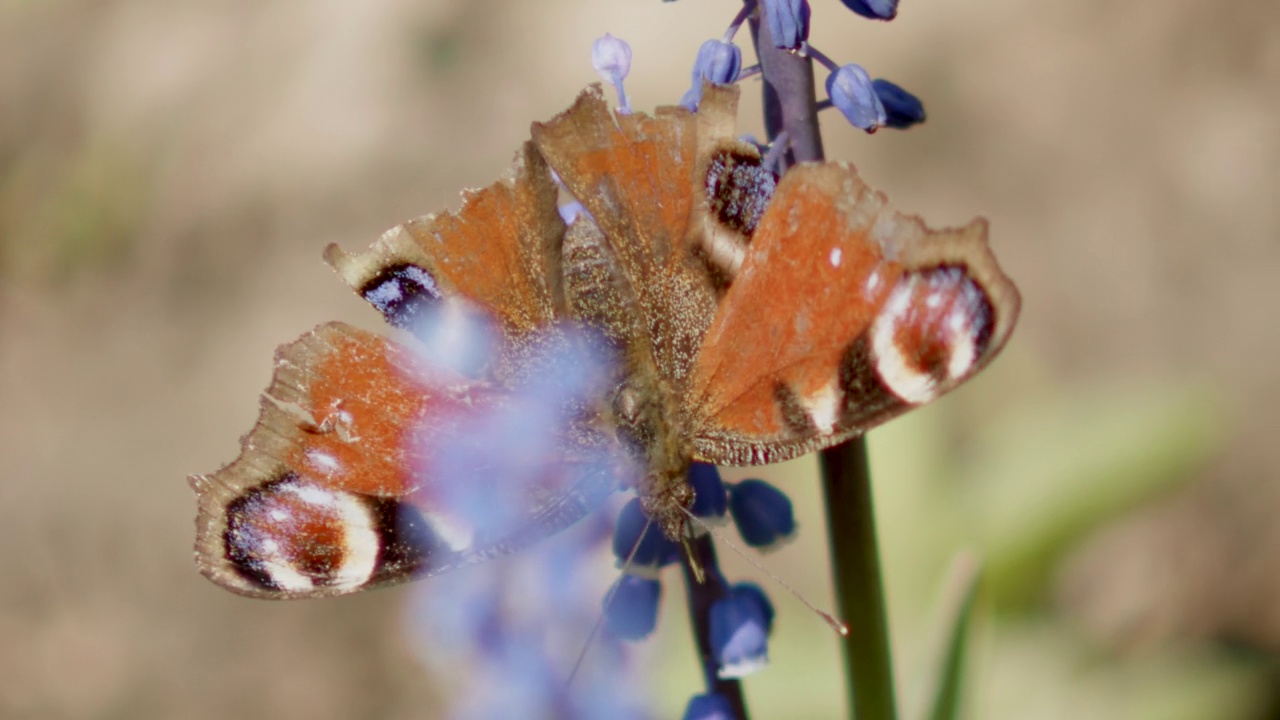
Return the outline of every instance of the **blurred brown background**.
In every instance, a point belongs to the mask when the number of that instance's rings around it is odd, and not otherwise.
[[[253,421],[275,346],[330,318],[376,327],[379,322],[318,259],[327,242],[358,248],[398,221],[456,203],[458,190],[494,180],[535,121],[563,109],[592,75],[589,43],[607,30],[632,42],[635,58],[629,89],[638,109],[678,100],[698,44],[723,32],[736,3],[584,0],[156,3],[131,0],[0,2],[0,716],[25,718],[432,717],[439,694],[403,637],[403,590],[328,602],[273,604],[240,600],[203,581],[190,562],[194,504],[184,476],[228,462]],[[1038,428],[1036,410],[1094,396],[1121,408],[1188,392],[1196,398],[1142,422],[1189,415],[1185,440],[1166,444],[1198,451],[1160,470],[1160,480],[1083,522],[1051,556],[1031,601],[997,604],[975,674],[974,717],[1277,717],[1270,656],[1280,639],[1280,455],[1275,450],[1280,384],[1280,202],[1280,6],[1266,0],[1214,4],[1180,0],[1054,3],[905,1],[895,23],[864,22],[832,0],[813,0],[815,46],[916,91],[930,109],[927,125],[866,137],[827,117],[828,156],[853,162],[902,207],[943,225],[987,215],[998,255],[1025,295],[1023,320],[1005,357],[977,383],[876,441],[895,624],[909,666],[937,587],[895,577],[924,532],[912,501],[894,501],[895,472],[919,458],[921,443],[952,453],[987,445],[1027,448],[1020,434],[975,439],[973,426]],[[807,462],[784,467],[810,532],[771,564],[794,569],[823,605],[822,546]],[[822,647],[821,664],[835,663],[834,645],[774,592],[787,628],[805,627],[799,651],[780,648],[752,695],[787,694],[786,658]],[[1171,699],[1155,710],[1117,703],[1148,678],[1171,693],[1205,682],[1232,707]],[[654,706],[671,713],[695,687],[659,681]],[[1052,415],[1064,458],[1084,447],[1070,431],[1072,411]],[[759,133],[758,102],[746,102],[742,129]],[[690,653],[679,634],[645,652]],[[833,673],[813,692],[839,698]],[[935,581],[945,562],[919,563]],[[984,543],[959,532],[944,544]],[[997,447],[991,464],[1014,468]]]

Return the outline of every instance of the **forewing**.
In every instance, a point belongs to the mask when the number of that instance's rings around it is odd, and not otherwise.
[[[435,315],[446,311],[448,299],[459,298],[495,320],[506,341],[503,350],[517,356],[523,349],[522,340],[563,315],[564,303],[561,285],[561,246],[565,227],[557,208],[557,190],[544,160],[531,143],[525,143],[508,175],[486,188],[465,193],[462,206],[456,213],[442,212],[411,220],[384,233],[369,249],[355,255],[332,244],[326,250],[325,257],[347,284],[382,313],[390,324],[416,333],[424,342],[434,342]],[[502,378],[518,371],[519,359],[509,355],[495,359],[497,374]]]
[[[625,287],[612,294],[627,299],[624,308],[635,317],[638,338],[651,352],[658,372],[675,387],[683,386],[700,342],[715,312],[718,296],[729,280],[733,252],[707,229],[707,218],[714,212],[707,198],[706,170],[713,159],[730,152],[758,165],[759,157],[754,148],[731,138],[736,111],[736,89],[710,89],[698,114],[679,107],[660,107],[655,115],[614,113],[609,108],[598,85],[585,90],[570,109],[550,121],[533,125],[534,142],[571,194],[582,203],[588,214],[578,222],[593,222],[603,239],[608,263],[615,266]],[[579,308],[578,314],[600,319],[600,308]]]

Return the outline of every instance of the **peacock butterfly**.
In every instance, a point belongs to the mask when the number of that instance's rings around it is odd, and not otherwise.
[[[990,362],[1006,342],[1019,312],[1019,295],[988,249],[984,219],[958,229],[930,230],[918,217],[899,214],[846,163],[800,164],[778,179],[752,144],[734,138],[738,90],[708,85],[699,110],[662,106],[653,116],[612,112],[598,86],[590,86],[569,110],[533,129],[507,177],[466,195],[461,209],[414,219],[389,231],[361,254],[330,246],[324,256],[345,282],[407,336],[402,343],[341,323],[324,324],[277,351],[273,379],[239,457],[215,473],[189,478],[198,498],[196,561],[203,575],[234,592],[267,599],[337,595],[427,576],[523,547],[576,522],[616,489],[635,488],[648,515],[674,540],[683,536],[693,493],[685,474],[694,459],[727,466],[778,462],[842,442],[958,386]],[[513,440],[475,417],[522,417],[543,423],[519,391],[550,374],[583,375],[578,392],[559,398],[547,421],[550,441],[519,452],[489,452]],[[614,358],[610,364],[575,363],[560,351],[582,344]],[[562,188],[582,205],[567,223],[559,205]],[[450,362],[433,361],[431,351],[444,351]]]

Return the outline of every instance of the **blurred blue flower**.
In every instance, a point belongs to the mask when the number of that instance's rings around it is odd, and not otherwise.
[[[731,486],[729,494],[729,509],[743,539],[750,546],[761,549],[768,549],[792,537],[796,530],[792,504],[787,496],[771,484],[759,479],[747,479]]]
[[[759,7],[763,17],[768,26],[775,46],[784,49],[796,49],[809,37],[810,6],[807,0],[760,0]]]
[[[832,104],[839,109],[849,122],[860,129],[872,132],[885,123],[886,111],[877,94],[866,71],[856,64],[848,64],[838,68],[827,77],[826,88]]]
[[[721,695],[715,693],[698,695],[691,698],[685,710],[682,720],[735,720],[732,706],[726,698]]]
[[[650,575],[659,568],[677,561],[680,551],[679,545],[666,537],[657,524],[652,522],[642,509],[639,498],[632,498],[620,511],[615,525],[612,544],[613,552],[620,564],[630,562],[625,568],[628,573]]]
[[[614,636],[624,640],[635,641],[645,638],[655,630],[661,595],[661,583],[656,579],[644,578],[624,573],[619,579],[617,586],[612,595],[606,595],[606,604],[603,609],[606,626]]]
[[[690,110],[696,110],[701,98],[703,80],[721,85],[727,85],[736,82],[741,70],[741,50],[734,44],[721,39],[711,39],[703,43],[699,48],[692,72],[692,85],[682,98],[680,104]]]
[[[877,95],[884,107],[886,115],[885,126],[897,129],[904,129],[912,125],[924,122],[926,118],[925,109],[919,98],[892,82],[884,79],[875,79],[872,84]]]
[[[898,0],[842,0],[844,5],[858,14],[864,17],[877,20],[890,20],[896,17]]]

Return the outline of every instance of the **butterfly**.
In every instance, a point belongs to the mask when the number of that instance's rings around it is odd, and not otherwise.
[[[1019,294],[988,248],[985,219],[956,229],[931,230],[917,217],[897,212],[846,163],[799,164],[777,178],[755,145],[735,137],[738,89],[708,85],[698,111],[662,106],[652,116],[611,111],[599,86],[589,86],[567,111],[533,128],[506,177],[465,195],[461,208],[412,220],[388,231],[362,253],[327,247],[326,261],[404,337],[397,340],[340,323],[324,324],[276,352],[274,376],[238,458],[215,473],[189,478],[198,499],[196,561],[203,575],[236,593],[263,598],[327,597],[429,576],[527,546],[574,523],[618,489],[634,488],[648,517],[672,540],[686,534],[693,491],[686,477],[691,461],[746,466],[777,462],[840,443],[953,389],[987,365],[1006,343],[1019,313]],[[575,389],[555,396],[547,412],[528,402],[528,388],[569,377]],[[522,419],[543,434],[528,447],[493,418]],[[583,208],[567,221],[559,203],[566,193]]]

